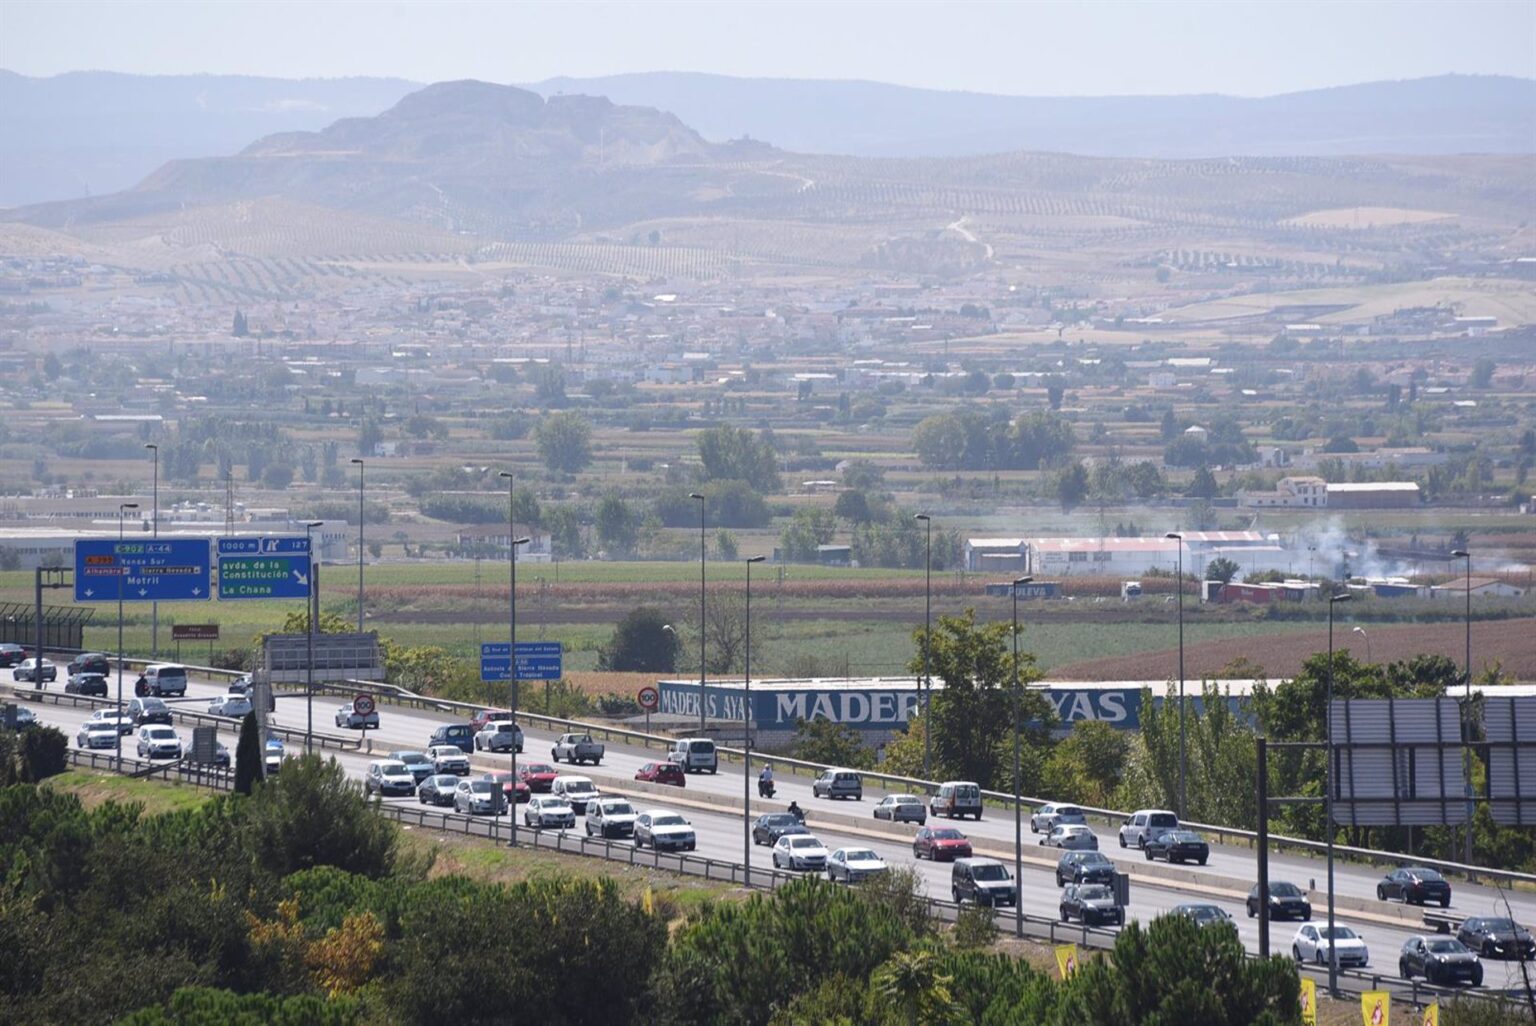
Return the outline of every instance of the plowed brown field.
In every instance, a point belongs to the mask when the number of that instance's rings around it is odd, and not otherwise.
[[[1185,646],[1186,679],[1219,676],[1224,668],[1241,657],[1262,668],[1271,680],[1293,675],[1311,653],[1327,650],[1327,630],[1310,626],[1293,633],[1231,638]],[[1475,673],[1496,661],[1519,682],[1536,684],[1536,619],[1528,618],[1472,623],[1472,659]],[[1421,653],[1440,653],[1461,664],[1465,649],[1465,626],[1459,623],[1366,626],[1370,658],[1379,663],[1404,660]],[[1048,674],[1051,679],[1078,680],[1144,680],[1148,666],[1168,666],[1169,652],[1087,660],[1055,668]],[[1367,658],[1367,641],[1352,631],[1352,624],[1335,623],[1335,649],[1349,649],[1357,659]]]

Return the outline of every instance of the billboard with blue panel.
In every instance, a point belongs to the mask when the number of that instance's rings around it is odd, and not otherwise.
[[[921,691],[911,679],[876,679],[864,681],[755,681],[751,691],[751,722],[760,731],[793,731],[797,720],[823,718],[863,731],[900,731],[921,705]],[[1051,685],[1044,691],[1063,723],[1100,719],[1119,729],[1139,729],[1143,687],[1151,687],[1154,702],[1161,703],[1167,689],[1167,682],[1075,683],[1063,682]],[[705,720],[737,724],[742,720],[744,695],[739,681],[710,682],[705,689]],[[698,719],[698,681],[659,681],[660,713]],[[1234,710],[1248,691],[1247,682],[1222,682]],[[1201,710],[1200,684],[1193,682],[1186,689],[1191,711]]]

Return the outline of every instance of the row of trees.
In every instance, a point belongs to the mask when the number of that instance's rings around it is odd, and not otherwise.
[[[1020,415],[1011,422],[1003,411],[982,412],[963,410],[932,415],[922,420],[914,430],[912,438],[913,449],[924,466],[935,470],[994,470],[1013,469],[1032,470],[1058,462],[1070,454],[1076,439],[1071,424],[1054,412],[1042,411]]]

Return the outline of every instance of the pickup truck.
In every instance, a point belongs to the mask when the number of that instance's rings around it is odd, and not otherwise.
[[[588,733],[569,733],[563,735],[557,740],[552,749],[552,760],[557,763],[564,760],[573,764],[589,762],[594,765],[600,764],[605,752],[605,746],[594,741]]]

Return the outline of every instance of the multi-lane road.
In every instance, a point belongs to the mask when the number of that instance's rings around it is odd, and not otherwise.
[[[625,793],[640,809],[661,808],[683,813],[696,827],[699,855],[739,863],[743,855],[742,777],[739,765],[723,764],[718,775],[691,775],[683,789],[638,785],[632,778],[642,764],[662,757],[657,749],[609,744],[602,764],[570,770],[591,777],[603,791]],[[1246,916],[1243,899],[1256,877],[1255,855],[1249,848],[1213,845],[1207,867],[1151,865],[1136,850],[1121,850],[1115,832],[1098,829],[1099,846],[1131,879],[1128,917],[1148,920],[1184,902],[1219,904],[1232,916],[1245,946],[1258,950],[1258,924]],[[781,810],[793,799],[807,811],[810,829],[831,849],[851,845],[872,848],[891,865],[915,867],[931,896],[949,897],[949,865],[914,861],[909,843],[916,827],[874,821],[871,810],[883,792],[867,787],[862,803],[813,799],[808,779],[779,773],[777,800],[759,802],[753,786],[752,815]],[[1365,937],[1371,952],[1371,970],[1394,978],[1401,944],[1424,929],[1419,909],[1375,900],[1375,887],[1385,870],[1341,862],[1336,867],[1337,917]],[[434,727],[454,720],[445,714],[405,709],[382,704],[379,729],[367,731],[370,751],[334,752],[347,771],[360,779],[369,761],[393,750],[423,750]],[[1061,891],[1054,883],[1055,852],[1039,846],[1026,821],[1022,905],[1027,914],[1056,915]],[[1517,921],[1536,923],[1536,896],[1457,881],[1450,911],[1464,915],[1504,915],[1506,898]],[[1321,859],[1278,853],[1270,858],[1271,880],[1287,880],[1310,892],[1316,923],[1326,917],[1325,865]],[[989,810],[981,821],[957,821],[979,853],[1012,861],[1014,824],[1010,814]],[[41,721],[61,728],[71,739],[92,710],[91,705],[28,703]],[[334,728],[335,711],[350,700],[318,694],[313,701],[316,733],[355,743],[360,732]],[[170,702],[174,709],[204,712],[210,699],[225,692],[224,683],[192,681],[186,699]],[[302,696],[282,696],[272,722],[302,732],[307,717]],[[547,761],[555,734],[525,725],[525,761]],[[1516,964],[1488,961],[1485,987],[1518,987],[1519,975]],[[1271,950],[1289,952],[1297,924],[1271,923]],[[507,768],[508,756],[479,754],[472,759],[477,772]],[[757,846],[751,853],[755,867],[771,865],[769,849]],[[238,726],[232,722],[220,738],[234,751]],[[133,737],[124,737],[126,755],[133,755]],[[0,683],[10,683],[11,671],[2,670]],[[190,741],[190,728],[182,724],[177,730]],[[25,684],[16,693],[24,700],[31,687]],[[62,691],[62,681],[47,686],[49,692]],[[302,742],[288,742],[289,752],[300,750]]]

